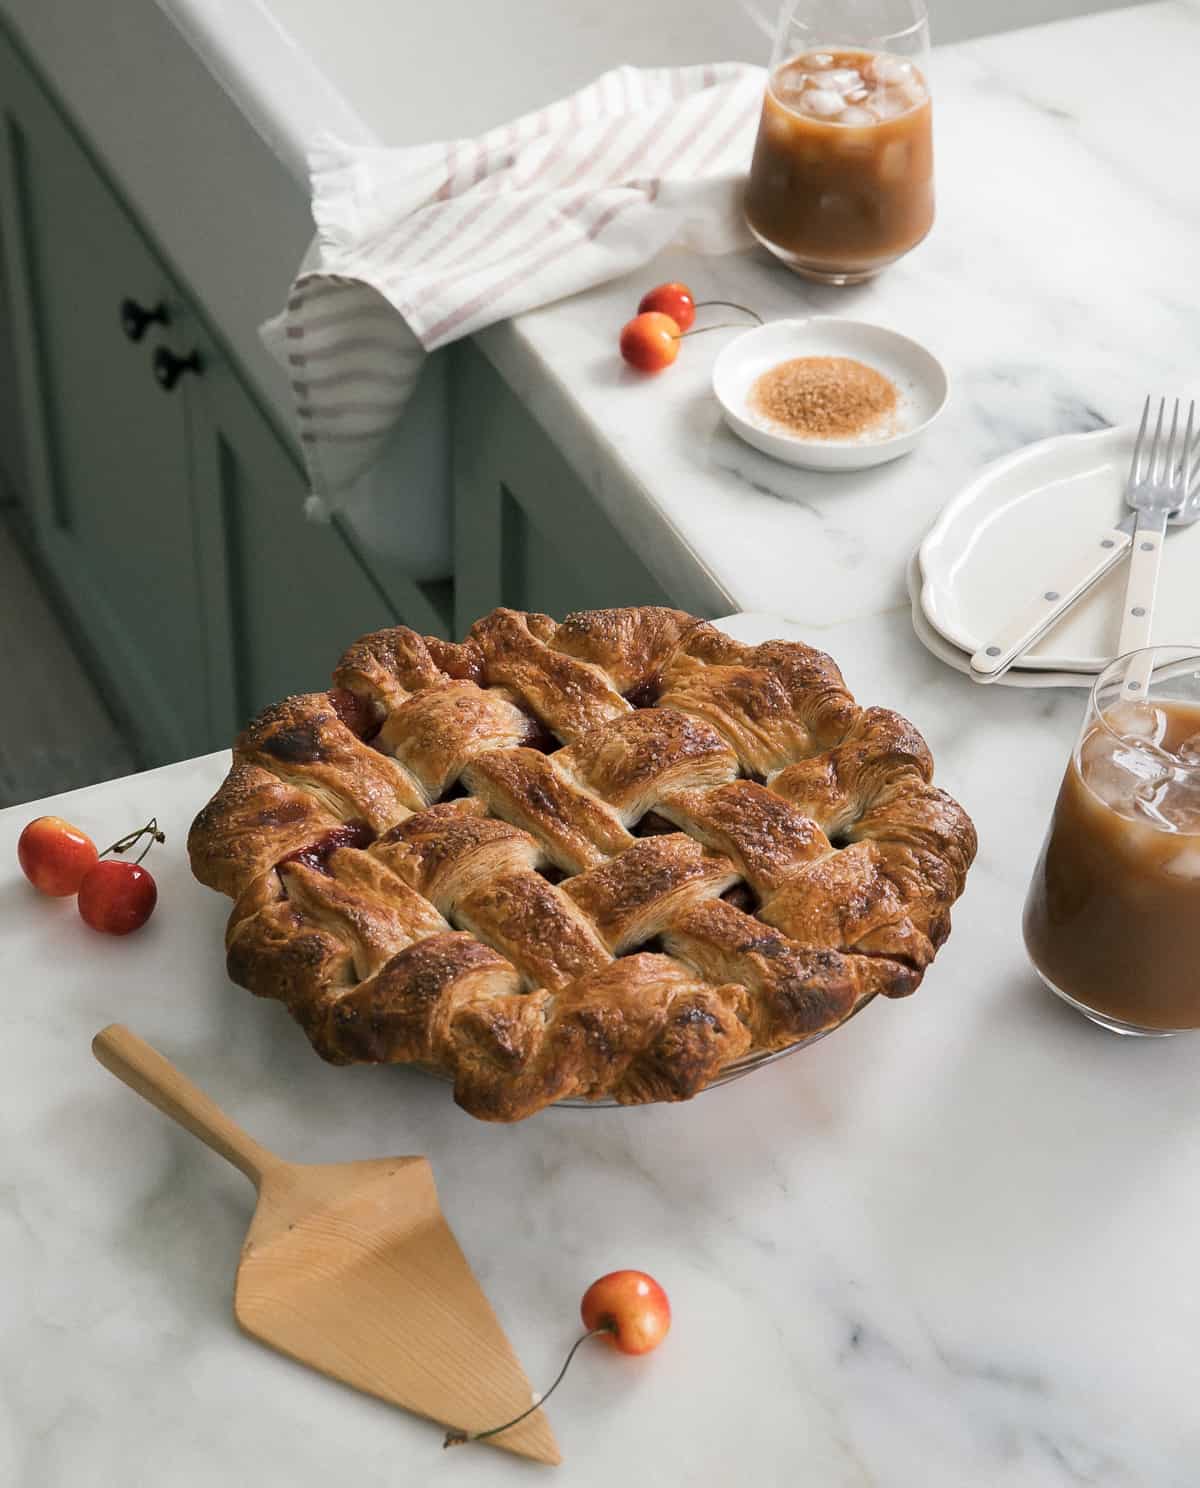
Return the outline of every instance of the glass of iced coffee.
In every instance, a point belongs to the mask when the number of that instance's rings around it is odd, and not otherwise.
[[[1157,648],[1115,660],[1097,679],[1076,748],[1068,764],[1046,840],[1027,898],[1024,920],[1025,944],[1036,970],[1050,989],[1106,1028],[1125,1034],[1162,1035],[1200,1027],[1200,647]]]
[[[929,233],[934,217],[932,110],[928,85],[929,36],[924,0],[792,0],[784,8],[770,64],[762,114],[745,195],[745,216],[754,235],[789,267],[810,278],[834,285],[864,282],[917,245]]]

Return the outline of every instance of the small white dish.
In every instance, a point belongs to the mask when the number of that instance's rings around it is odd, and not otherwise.
[[[918,552],[911,557],[907,574],[907,583],[912,612],[913,629],[919,641],[933,656],[964,676],[970,676],[969,655],[953,645],[930,624],[921,607],[921,597],[924,581]],[[1013,666],[993,685],[1026,688],[1068,687],[1090,688],[1094,678],[1086,673],[1033,670]]]
[[[750,445],[787,464],[825,471],[850,471],[882,464],[909,452],[945,407],[949,389],[947,374],[939,361],[920,344],[893,331],[866,322],[830,317],[778,320],[748,331],[730,342],[719,355],[713,368],[712,386],[730,428]],[[865,433],[852,439],[813,439],[794,435],[751,409],[748,396],[757,377],[782,361],[809,356],[847,356],[871,366],[895,383],[899,396],[897,411],[880,434]]]
[[[957,649],[970,655],[1036,596],[1046,574],[1054,575],[1094,530],[1116,524],[1127,512],[1123,496],[1136,430],[1126,427],[1048,438],[990,464],[945,507],[921,546],[921,607],[928,622]],[[1118,642],[1128,565],[1120,563],[1067,613],[1022,659],[1022,669],[1095,674],[1109,664]],[[1200,526],[1169,529],[1155,605],[1154,641],[1177,641],[1180,637],[1200,640]]]

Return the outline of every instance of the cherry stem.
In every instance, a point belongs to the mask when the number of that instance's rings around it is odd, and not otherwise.
[[[727,322],[708,326],[694,328],[677,336],[672,338],[678,340],[685,339],[692,336],[720,329],[747,329],[743,323]]]
[[[158,827],[157,818],[152,818],[147,824],[119,839],[98,855],[102,858],[111,853],[123,854],[130,849],[144,836],[149,836],[149,840],[136,861],[139,865],[156,842],[165,843],[165,835]]]
[[[550,1397],[564,1378],[577,1351],[588,1340],[602,1334],[613,1334],[616,1330],[615,1325],[608,1323],[581,1335],[572,1346],[557,1377],[542,1397],[517,1416],[503,1424],[481,1432],[469,1433],[458,1430],[447,1431],[443,1444],[443,1449],[473,1441],[481,1441],[506,1431],[522,1421],[539,1409]]]
[[[762,317],[755,311],[749,307],[737,303],[720,300],[711,300],[696,303],[694,308],[698,309],[713,306],[719,306],[736,309],[752,317],[760,325],[765,323]]]

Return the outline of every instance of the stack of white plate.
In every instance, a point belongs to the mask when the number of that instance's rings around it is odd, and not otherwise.
[[[970,656],[1036,600],[1037,595],[1071,567],[1071,557],[1097,533],[1128,515],[1123,494],[1137,430],[1127,427],[1048,439],[991,464],[947,505],[911,561],[908,578],[915,632],[930,651],[959,671],[968,672]],[[1116,653],[1127,570],[1123,561],[1075,605],[1001,680],[1016,687],[1087,686]],[[1200,525],[1169,529],[1155,604],[1153,642],[1161,644],[1200,643]]]

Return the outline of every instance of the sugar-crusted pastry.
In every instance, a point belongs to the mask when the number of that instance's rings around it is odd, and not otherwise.
[[[227,934],[229,975],[253,992],[283,1001],[328,1061],[417,1062],[449,1072],[460,1105],[482,1119],[516,1121],[561,1098],[610,1096],[623,1103],[690,1098],[746,1052],[777,1049],[832,1029],[873,997],[912,993],[945,936],[977,842],[964,810],[932,784],[933,762],[917,730],[894,712],[857,706],[830,657],[796,642],[744,645],[679,610],[643,607],[550,617],[500,609],[478,622],[462,645],[422,637],[402,626],[361,638],[340,660],[332,691],[291,698],[263,712],[238,738],[229,777],[193,823],[188,846],[196,877],[235,900]]]

